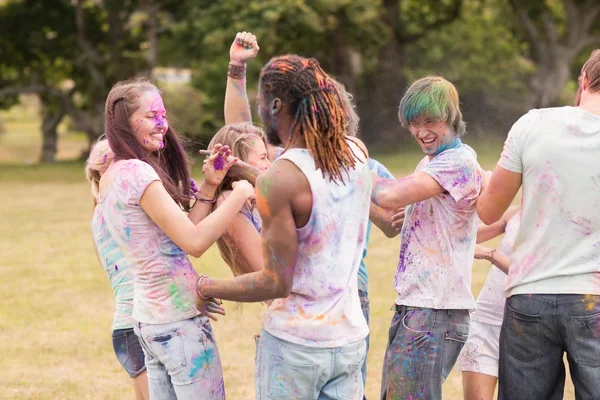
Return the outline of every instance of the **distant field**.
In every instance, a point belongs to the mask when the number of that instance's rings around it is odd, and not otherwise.
[[[90,226],[92,204],[81,161],[65,161],[52,166],[24,165],[36,162],[39,155],[40,139],[35,121],[6,124],[8,132],[0,136],[0,198],[4,199],[0,212],[0,292],[4,295],[0,307],[0,399],[122,399],[133,398],[129,379],[119,365],[112,350],[110,330],[114,306],[111,289],[92,249]],[[388,240],[377,229],[373,229],[367,262],[370,278],[371,310],[371,347],[368,364],[367,398],[378,399],[382,363],[389,325],[392,314],[389,310],[395,296],[392,285],[399,248],[399,239]],[[246,305],[236,311],[231,303],[226,303],[228,316],[213,324],[222,358],[228,399],[254,399],[253,369],[254,357],[253,335],[259,331],[263,305]],[[231,275],[214,246],[199,259],[192,259],[197,270],[215,277],[227,277]],[[399,176],[410,173],[421,157],[417,151],[406,154],[384,155],[377,158]],[[60,138],[58,159],[67,160],[77,157],[86,144],[81,135],[65,135]],[[480,152],[480,160],[484,168],[493,168],[500,151],[500,142],[473,146]],[[461,375],[454,370],[444,386],[444,399],[462,399]],[[478,295],[489,268],[489,263],[477,261],[473,267],[473,293]],[[572,388],[569,383],[566,398],[573,399]],[[196,167],[193,175],[200,180],[201,174]],[[499,239],[491,244],[497,247]]]

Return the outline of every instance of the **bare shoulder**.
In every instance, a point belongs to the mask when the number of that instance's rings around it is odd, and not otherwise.
[[[257,194],[262,197],[271,201],[290,199],[298,190],[303,181],[306,181],[305,176],[293,162],[285,159],[280,159],[264,172],[260,174],[256,182]]]
[[[368,150],[365,144],[359,139],[355,137],[348,136],[348,140],[354,143],[361,149],[365,156],[365,160],[369,158],[369,156]]]

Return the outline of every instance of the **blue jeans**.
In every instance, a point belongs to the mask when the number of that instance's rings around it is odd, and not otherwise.
[[[396,312],[392,320],[384,362],[382,380],[381,399],[397,400],[414,399],[442,399],[442,384],[449,374],[468,336],[470,318],[469,310],[443,310],[401,306],[394,305]]]
[[[563,356],[566,351],[571,376],[575,389],[575,396],[577,400],[592,399],[600,399],[600,295],[550,295],[530,294],[510,296],[506,302],[500,338],[499,381],[499,399],[507,400],[530,399],[543,399],[547,400],[562,399],[564,391],[565,371]]]
[[[134,333],[134,328],[128,328],[126,329],[122,329],[114,330],[112,334],[113,346],[117,358],[127,373],[128,373],[131,379],[136,377],[146,370],[144,353],[138,338]]]
[[[368,296],[368,292],[363,290],[358,290],[362,311],[368,326],[370,319],[370,301]],[[367,362],[369,346],[369,341],[370,333],[365,339],[366,344],[366,348],[365,359],[361,370],[362,374],[363,382],[363,389],[366,385],[367,371]],[[362,400],[366,400],[366,395],[364,395]]]
[[[345,346],[329,348],[308,347],[279,339],[262,330],[257,340],[255,375],[256,400],[288,400],[292,399],[311,400],[331,400],[335,399],[352,400],[361,400],[363,396],[363,386],[361,368],[364,361],[366,350],[366,345],[364,339]]]
[[[219,354],[211,328],[207,317],[197,316],[186,320],[165,324],[144,324],[136,323],[134,329],[144,350],[150,396],[150,400],[178,400],[225,399],[225,392],[221,364]]]

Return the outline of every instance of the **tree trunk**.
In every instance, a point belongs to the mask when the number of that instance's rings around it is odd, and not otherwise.
[[[557,54],[559,51],[555,50],[547,54],[543,58],[537,65],[536,71],[530,79],[529,84],[531,91],[531,108],[545,108],[554,105],[560,97],[563,89],[571,77],[570,64],[573,58],[567,55]]]
[[[58,140],[57,128],[65,114],[64,108],[60,104],[60,102],[53,102],[49,96],[44,95],[40,96],[41,104],[42,123],[41,127],[43,140],[42,143],[42,150],[40,160],[41,163],[55,163],[56,161],[57,144]]]

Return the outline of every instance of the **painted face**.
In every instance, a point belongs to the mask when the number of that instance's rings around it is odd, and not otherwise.
[[[253,139],[247,144],[249,148],[246,162],[251,165],[263,171],[270,167],[271,163],[268,158],[268,153],[265,144],[261,138],[257,137],[256,139]]]
[[[260,89],[257,98],[258,110],[258,114],[266,131],[266,135],[268,143],[275,146],[281,146],[282,144],[281,140],[278,135],[276,127],[277,123],[277,117],[272,115],[269,109],[269,107],[261,90]]]
[[[458,139],[452,129],[444,122],[430,118],[425,116],[421,116],[412,121],[409,126],[410,131],[412,135],[419,144],[423,152],[428,156],[433,157],[449,147]]]
[[[144,149],[150,153],[164,148],[164,137],[168,129],[168,122],[166,116],[166,111],[160,94],[154,91],[148,91],[141,96],[138,103],[138,108],[131,116],[129,121],[135,136]]]

